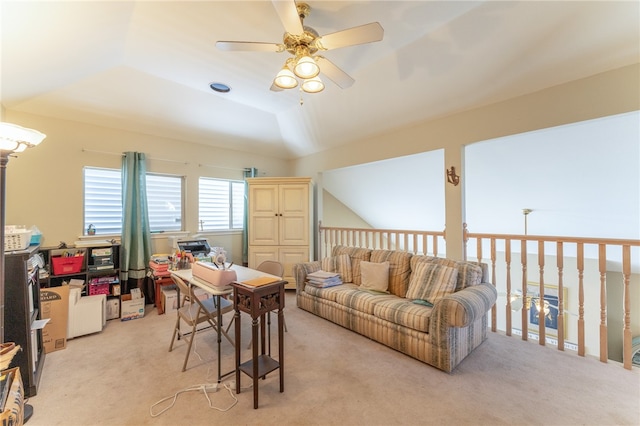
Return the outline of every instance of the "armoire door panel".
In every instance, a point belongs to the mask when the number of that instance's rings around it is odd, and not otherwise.
[[[308,245],[308,219],[305,217],[281,217],[280,235],[279,236],[281,245]]]
[[[249,230],[250,240],[249,244],[254,245],[279,245],[279,239],[278,230],[279,218],[274,216],[265,217],[259,216],[252,216],[250,219],[250,223]]]

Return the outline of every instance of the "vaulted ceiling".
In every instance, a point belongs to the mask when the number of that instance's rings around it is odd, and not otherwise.
[[[372,22],[379,22],[384,29],[383,41],[327,51],[322,54],[355,79],[355,84],[344,90],[327,80],[323,93],[302,95],[299,90],[271,92],[271,83],[289,53],[221,51],[214,46],[219,39],[281,43],[284,29],[271,1],[1,1],[1,102],[6,109],[247,151],[280,158],[297,158],[411,123],[458,112],[638,62],[639,3],[635,1],[538,1],[309,1],[311,12],[304,22],[322,35]],[[223,82],[233,89],[225,94],[210,91],[210,82]]]

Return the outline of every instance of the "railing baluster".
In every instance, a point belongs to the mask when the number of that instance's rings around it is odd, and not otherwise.
[[[506,273],[506,296],[507,300],[506,307],[506,329],[505,331],[507,336],[511,336],[512,330],[512,317],[511,294],[511,240],[506,238],[505,243],[505,251]]]
[[[557,251],[556,255],[557,259],[558,279],[558,315],[557,319],[558,345],[558,350],[564,351],[564,340],[565,326],[564,313],[563,268],[564,261],[563,246],[563,242],[557,242]]]
[[[437,257],[438,253],[438,243],[437,236],[434,235],[433,238],[433,256]],[[425,253],[425,255],[427,254],[429,253]]]
[[[521,318],[522,340],[528,340],[528,317],[527,313],[530,301],[527,290],[527,242],[524,238],[521,242],[521,253],[522,275],[522,290],[523,306],[521,312]]]
[[[624,289],[623,304],[624,314],[623,337],[623,365],[625,369],[632,370],[632,364],[631,353],[632,349],[632,335],[630,323],[631,321],[631,314],[630,309],[631,305],[630,286],[629,287],[631,270],[631,254],[629,245],[625,245],[622,247],[623,269],[623,277]]]
[[[607,362],[608,354],[607,342],[606,303],[606,244],[599,244],[599,255],[600,287],[600,362]]]
[[[538,255],[539,277],[539,294],[537,310],[538,308],[538,323],[539,345],[546,346],[546,327],[545,322],[546,316],[545,312],[544,271],[545,260],[544,257],[544,241],[538,241]]]
[[[491,282],[495,288],[496,286],[496,242],[495,238],[490,239],[491,245],[491,251],[490,255],[491,259]],[[497,306],[498,305],[494,304],[491,310],[492,314],[492,322],[491,320],[492,326],[492,331],[495,332],[497,331]]]
[[[585,357],[585,335],[584,324],[585,326],[584,317],[584,243],[577,243],[577,260],[578,276],[579,296],[579,300],[578,302],[579,306],[578,329],[578,355]]]

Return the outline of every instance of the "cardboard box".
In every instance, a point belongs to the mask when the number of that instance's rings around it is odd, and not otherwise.
[[[177,289],[166,288],[162,288],[162,306],[165,313],[168,311],[174,311],[178,309],[177,293]],[[206,298],[212,297],[210,293],[200,288],[194,288],[194,294],[201,300],[208,299]],[[184,298],[184,295],[181,293],[181,302]]]
[[[141,298],[132,298],[132,294],[123,294],[121,297],[121,316],[120,314],[121,321],[124,321],[136,319],[144,317],[145,309],[145,299],[143,294]]]
[[[178,305],[177,296],[177,290],[168,288],[162,288],[162,306],[164,312],[177,310]]]
[[[68,320],[69,292],[69,285],[65,285],[57,287],[44,288],[40,290],[41,307],[41,319],[50,319],[43,329],[42,333],[45,353],[47,353],[67,348],[66,347]]]
[[[108,298],[106,301],[106,320],[117,319],[120,317],[120,298]]]

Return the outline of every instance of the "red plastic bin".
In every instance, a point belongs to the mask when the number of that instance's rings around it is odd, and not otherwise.
[[[109,295],[110,293],[110,284],[107,283],[103,284],[95,284],[91,283],[89,287],[89,295],[98,295],[102,294]]]
[[[64,256],[52,257],[51,259],[53,267],[53,274],[56,275],[70,274],[77,273],[81,272],[84,260],[84,255],[80,256],[76,256],[62,257]]]

